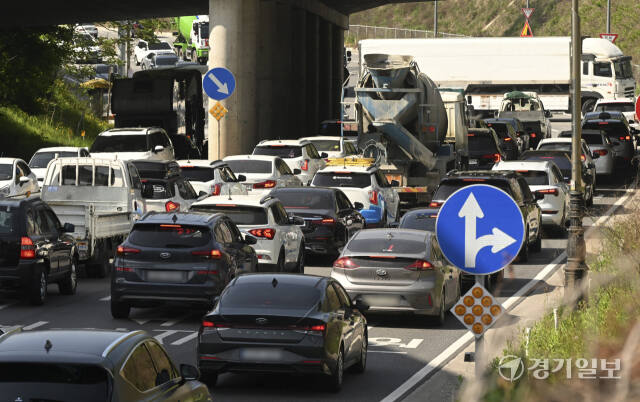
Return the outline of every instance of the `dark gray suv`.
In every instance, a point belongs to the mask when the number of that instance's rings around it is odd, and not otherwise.
[[[219,295],[229,281],[241,273],[256,272],[257,258],[251,245],[256,243],[256,239],[249,235],[242,235],[235,224],[224,214],[183,213],[149,213],[136,223],[128,237],[117,249],[111,283],[111,312],[114,318],[127,318],[132,306],[139,307],[168,303],[180,303],[197,304],[207,308],[212,307],[215,297]]]

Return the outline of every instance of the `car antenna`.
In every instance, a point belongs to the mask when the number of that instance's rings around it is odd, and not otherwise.
[[[278,282],[276,278],[274,277],[272,281],[272,286],[275,288],[278,284]]]

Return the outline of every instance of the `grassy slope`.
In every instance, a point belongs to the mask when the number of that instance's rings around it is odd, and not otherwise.
[[[525,6],[525,0],[446,0],[438,3],[439,31],[474,36],[519,36],[524,23],[524,18],[520,9]],[[432,3],[409,3],[384,6],[352,15],[350,20],[350,24],[363,24],[377,26],[433,30],[433,11],[434,7]],[[530,22],[535,36],[569,36],[571,28],[571,0],[531,0],[529,5],[535,9]],[[614,0],[612,4],[612,31],[620,35],[616,43],[627,55],[633,56],[635,64],[640,64],[640,26],[637,20],[640,4],[638,0]],[[580,11],[582,26],[582,35],[595,37],[606,30],[606,0],[580,0]],[[640,68],[635,68],[636,78],[640,77]]]

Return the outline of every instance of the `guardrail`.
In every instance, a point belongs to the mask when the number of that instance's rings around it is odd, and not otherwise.
[[[424,30],[400,28],[384,27],[361,25],[350,25],[348,30],[345,33],[345,41],[348,43],[352,43],[357,44],[359,40],[368,39],[380,39],[385,38],[389,39],[398,38],[434,38],[434,31],[430,30]],[[467,37],[469,36],[442,32],[437,32],[437,38],[450,38]]]

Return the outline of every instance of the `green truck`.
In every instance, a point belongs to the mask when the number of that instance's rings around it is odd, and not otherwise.
[[[209,48],[209,15],[199,15],[197,16],[190,16],[176,17],[174,22],[177,28],[177,38],[174,44],[176,52],[181,60],[188,60],[202,64],[206,64],[208,60]]]

